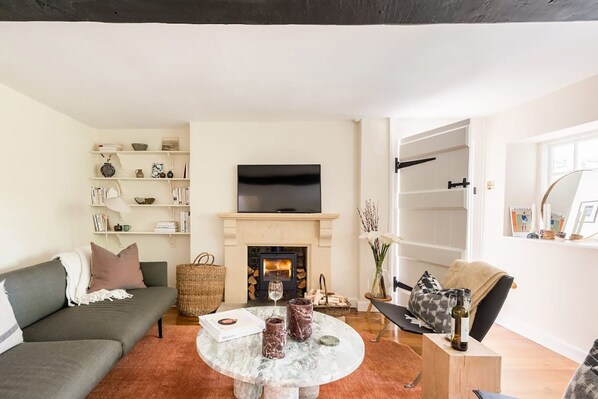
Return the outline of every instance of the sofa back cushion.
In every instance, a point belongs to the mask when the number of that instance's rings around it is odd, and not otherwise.
[[[66,306],[66,272],[59,259],[32,266],[0,275],[0,281],[6,279],[5,288],[10,293],[9,300],[20,328],[24,328]]]

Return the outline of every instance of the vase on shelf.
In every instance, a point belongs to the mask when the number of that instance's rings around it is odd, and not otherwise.
[[[115,172],[115,169],[113,165],[109,162],[105,162],[101,167],[100,170],[101,174],[105,177],[110,177],[114,176]]]
[[[377,267],[375,272],[371,289],[370,294],[372,298],[385,298],[389,295],[390,289],[390,276],[387,270],[386,270],[381,267]]]

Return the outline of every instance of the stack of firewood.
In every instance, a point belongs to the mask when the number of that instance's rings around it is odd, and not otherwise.
[[[248,298],[252,300],[256,300],[256,294],[257,282],[258,284],[257,278],[259,275],[259,270],[248,267],[247,269],[248,277]]]
[[[315,306],[320,305],[326,305],[326,293],[321,289],[311,289],[308,294],[307,292],[304,298],[310,299]],[[328,306],[340,306],[342,307],[351,305],[347,297],[333,292],[328,292]]]

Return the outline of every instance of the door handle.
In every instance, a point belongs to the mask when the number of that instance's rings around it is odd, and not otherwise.
[[[448,181],[448,189],[450,189],[461,186],[464,188],[466,188],[469,184],[470,186],[470,182],[467,181],[467,178],[463,178],[462,182],[458,183],[452,183],[452,181]]]

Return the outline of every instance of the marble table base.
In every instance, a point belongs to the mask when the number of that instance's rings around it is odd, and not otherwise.
[[[234,379],[234,396],[238,399],[259,399],[262,395],[262,387],[259,385],[248,383]]]
[[[319,386],[296,388],[298,387],[283,387],[265,386],[263,389],[264,399],[316,399],[319,395]],[[244,382],[239,380],[234,380],[234,394],[237,399],[259,399],[262,395],[262,386]]]

